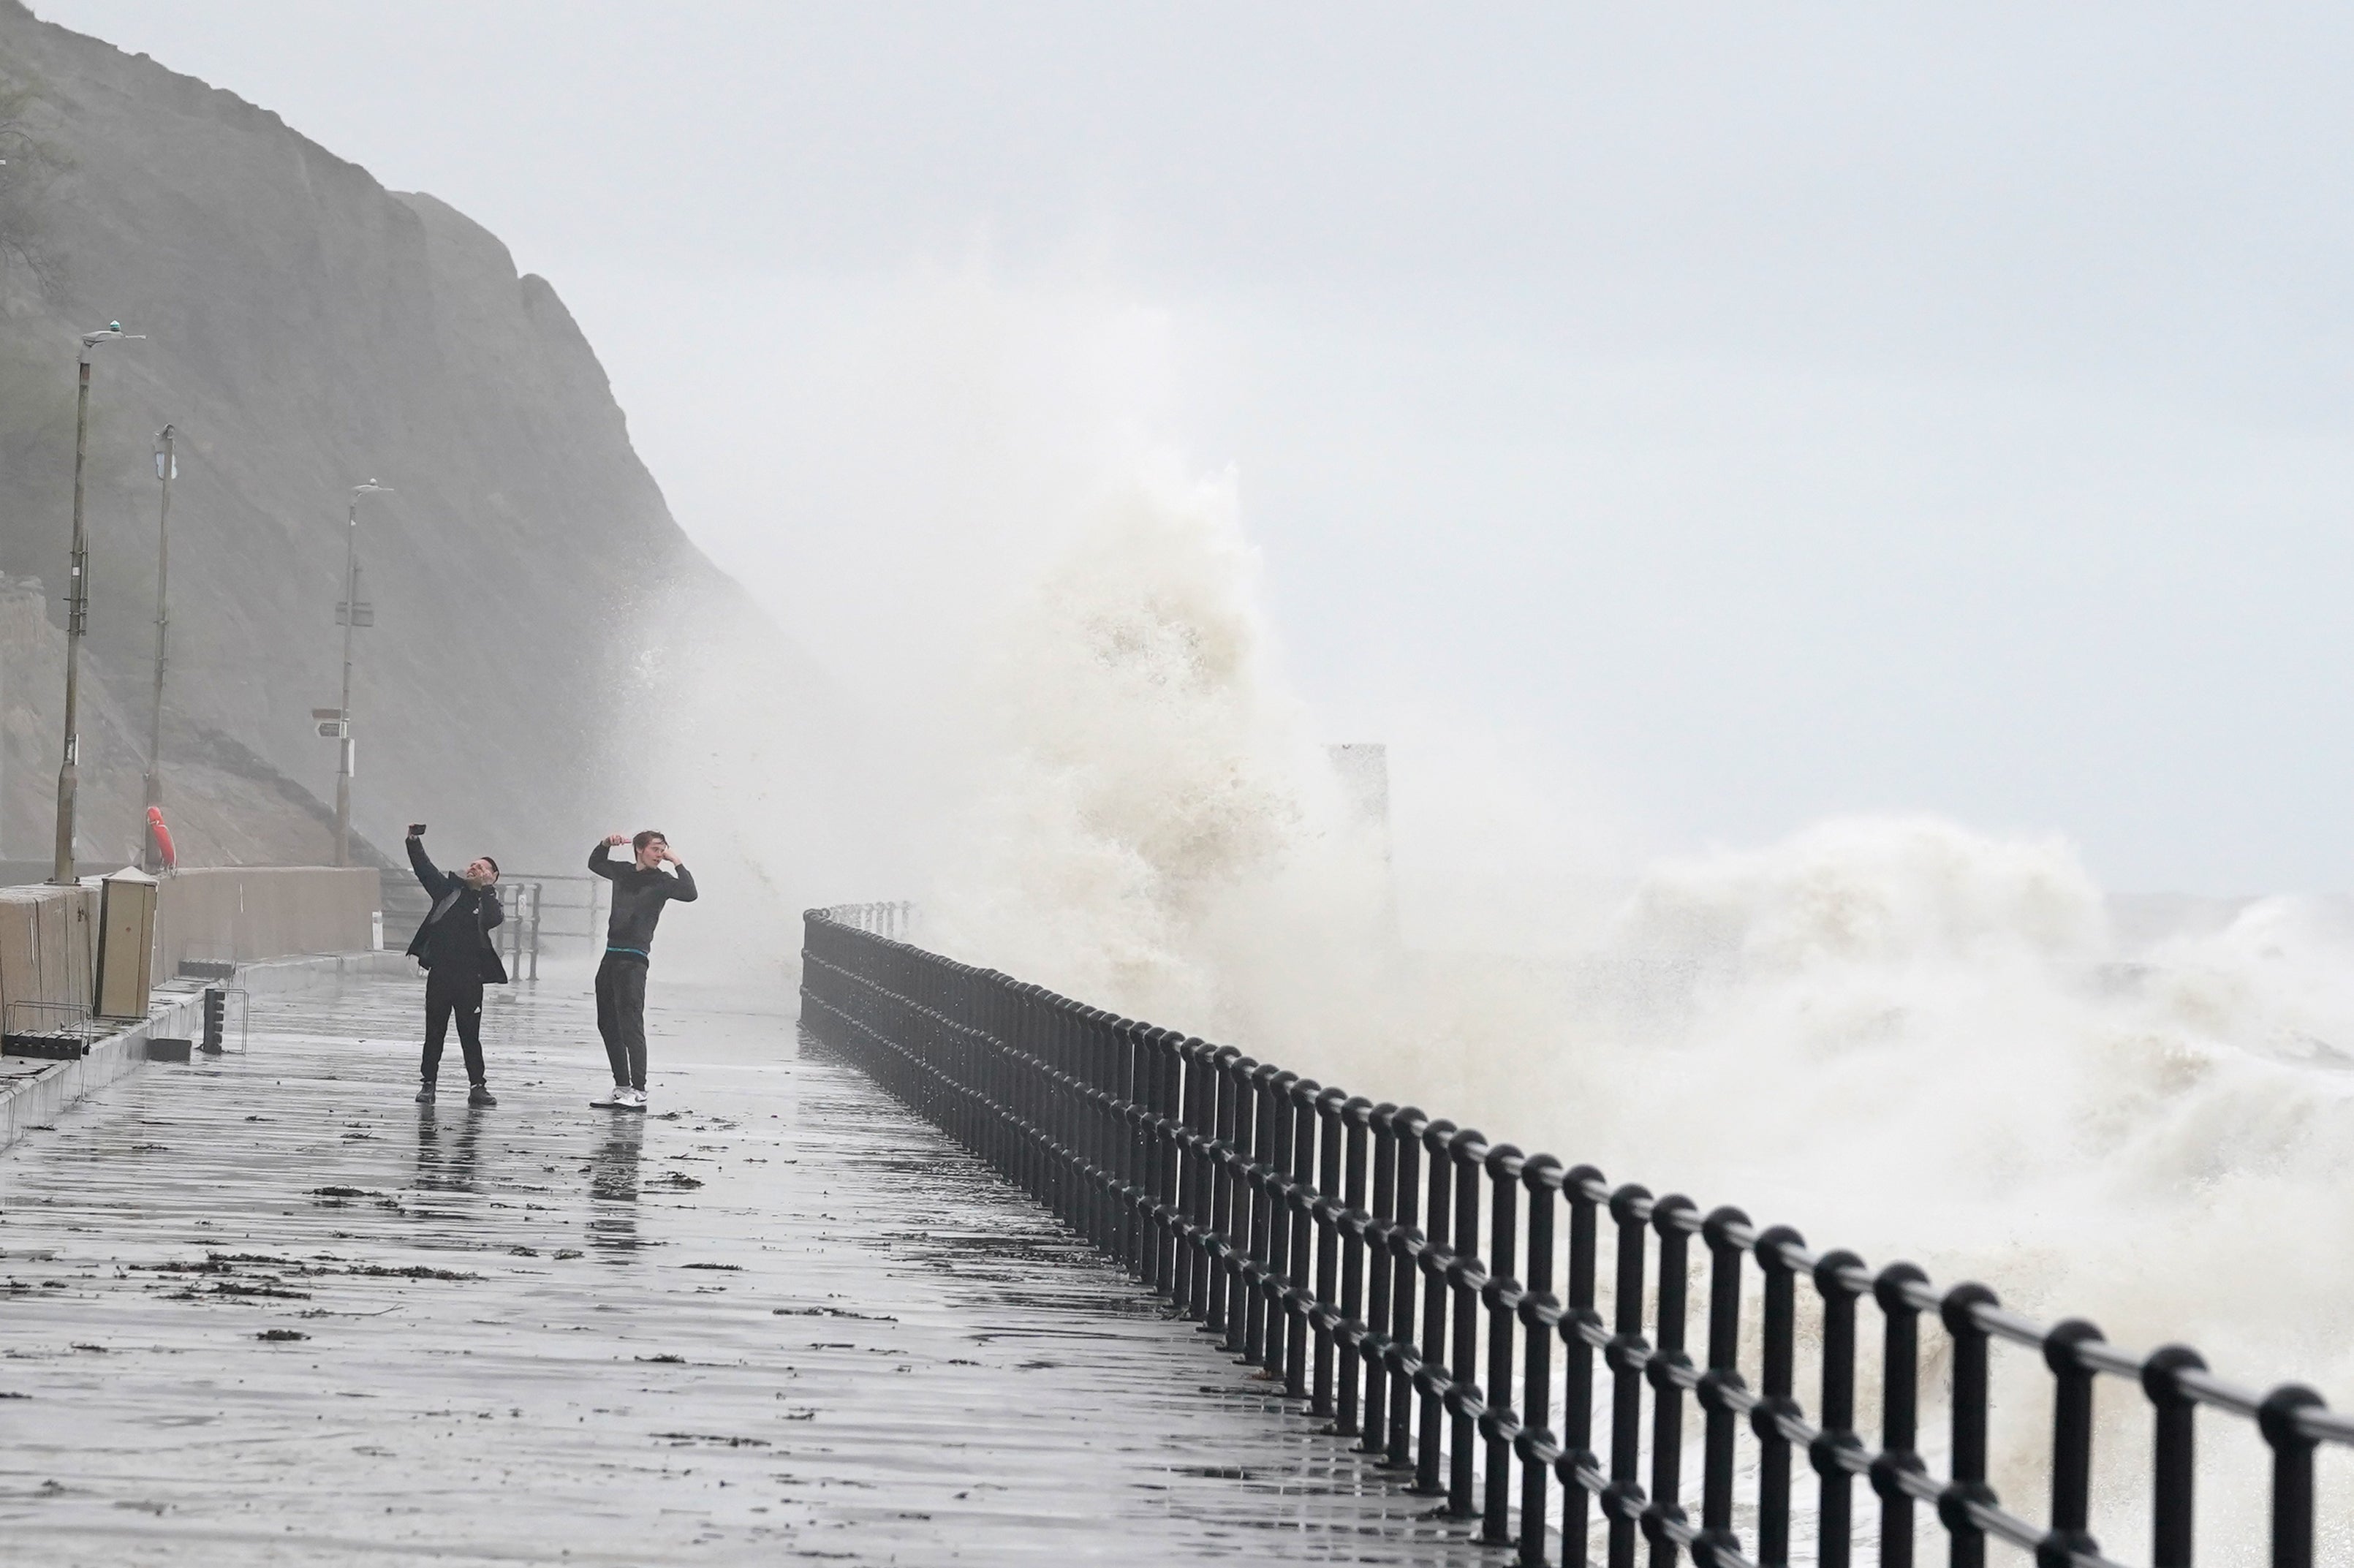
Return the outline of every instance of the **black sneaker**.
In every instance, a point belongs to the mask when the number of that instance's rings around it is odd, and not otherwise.
[[[431,1104],[436,1100],[436,1086],[430,1082],[426,1082],[420,1087],[415,1097],[418,1103]]]
[[[474,1107],[494,1107],[499,1103],[484,1084],[475,1084],[469,1089],[468,1105]]]

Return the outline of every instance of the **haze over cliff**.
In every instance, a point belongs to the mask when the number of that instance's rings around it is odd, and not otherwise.
[[[171,563],[173,672],[166,708],[166,798],[189,861],[314,862],[327,854],[335,747],[316,736],[310,710],[336,705],[342,645],[337,620],[349,486],[371,479],[398,492],[362,503],[362,590],[376,623],[357,634],[355,829],[393,852],[404,822],[422,816],[452,852],[495,845],[507,865],[571,871],[590,834],[653,810],[681,748],[678,680],[755,648],[765,710],[810,743],[787,747],[775,783],[799,807],[824,793],[825,750],[843,731],[822,677],[682,534],[641,461],[597,357],[548,281],[518,270],[497,238],[431,196],[392,192],[260,107],[0,3],[0,853],[47,855],[61,720],[58,674],[69,525],[77,334],[115,320],[145,339],[98,349],[90,417],[88,508],[92,559],[82,768],[81,854],[104,861],[135,853],[154,631],[157,494],[150,439],[167,421],[179,432]],[[30,578],[46,585],[47,616],[36,615]]]

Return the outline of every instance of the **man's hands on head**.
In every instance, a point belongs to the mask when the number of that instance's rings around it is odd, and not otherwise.
[[[603,842],[606,847],[613,847],[630,842],[630,835],[622,833],[610,833],[604,838]]]

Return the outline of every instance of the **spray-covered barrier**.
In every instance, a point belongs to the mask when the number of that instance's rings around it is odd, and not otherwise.
[[[997,1169],[1323,1418],[1530,1563],[1583,1563],[1598,1521],[1611,1568],[1674,1563],[1681,1548],[1702,1568],[1784,1564],[1808,1541],[1823,1568],[1844,1568],[1873,1499],[1882,1568],[1909,1568],[1922,1531],[1941,1529],[1954,1568],[1982,1564],[1989,1540],[2025,1550],[2043,1568],[2115,1563],[2090,1531],[2096,1387],[2109,1378],[2137,1386],[2150,1413],[2149,1564],[2192,1564],[2200,1409],[2249,1421],[2270,1452],[2270,1563],[2302,1568],[2315,1562],[2317,1450],[2354,1445],[2354,1423],[2299,1383],[2256,1393],[2216,1377],[2195,1351],[2177,1344],[2134,1355],[2081,1319],[2045,1326],[2003,1309],[1994,1291],[1973,1282],[1941,1290],[1905,1262],[1873,1270],[1852,1252],[1812,1252],[1797,1231],[1562,1164],[1406,1107],[1375,1103],[1177,1032],[1129,1020],[896,940],[868,905],[806,916],[803,1025]],[[2050,1419],[2033,1454],[2042,1523],[2005,1504],[1989,1482],[1990,1361],[1998,1341],[2031,1351],[2049,1370]],[[1925,1370],[1950,1418],[1947,1434],[1922,1431]],[[1698,1423],[1699,1495],[1685,1478],[1687,1414]],[[1699,1356],[1691,1349],[1695,1287],[1703,1297]],[[1869,1354],[1862,1303],[1877,1318],[1878,1355]],[[1799,1332],[1801,1284],[1813,1298],[1809,1334]],[[1877,1384],[1877,1434],[1858,1408]]]

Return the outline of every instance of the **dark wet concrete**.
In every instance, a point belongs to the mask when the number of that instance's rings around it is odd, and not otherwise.
[[[58,1563],[370,1562],[411,1557],[451,1563],[1153,1563],[1198,1560],[1437,1563],[1491,1560],[1258,1390],[1201,1337],[843,1065],[796,1056],[782,1002],[695,995],[657,975],[652,1118],[589,1110],[605,1077],[583,980],[546,980],[501,1000],[489,1021],[496,1110],[411,1105],[417,985],[386,980],[256,1004],[249,1054],[148,1070],[109,1087],[0,1156],[0,1562]]]

